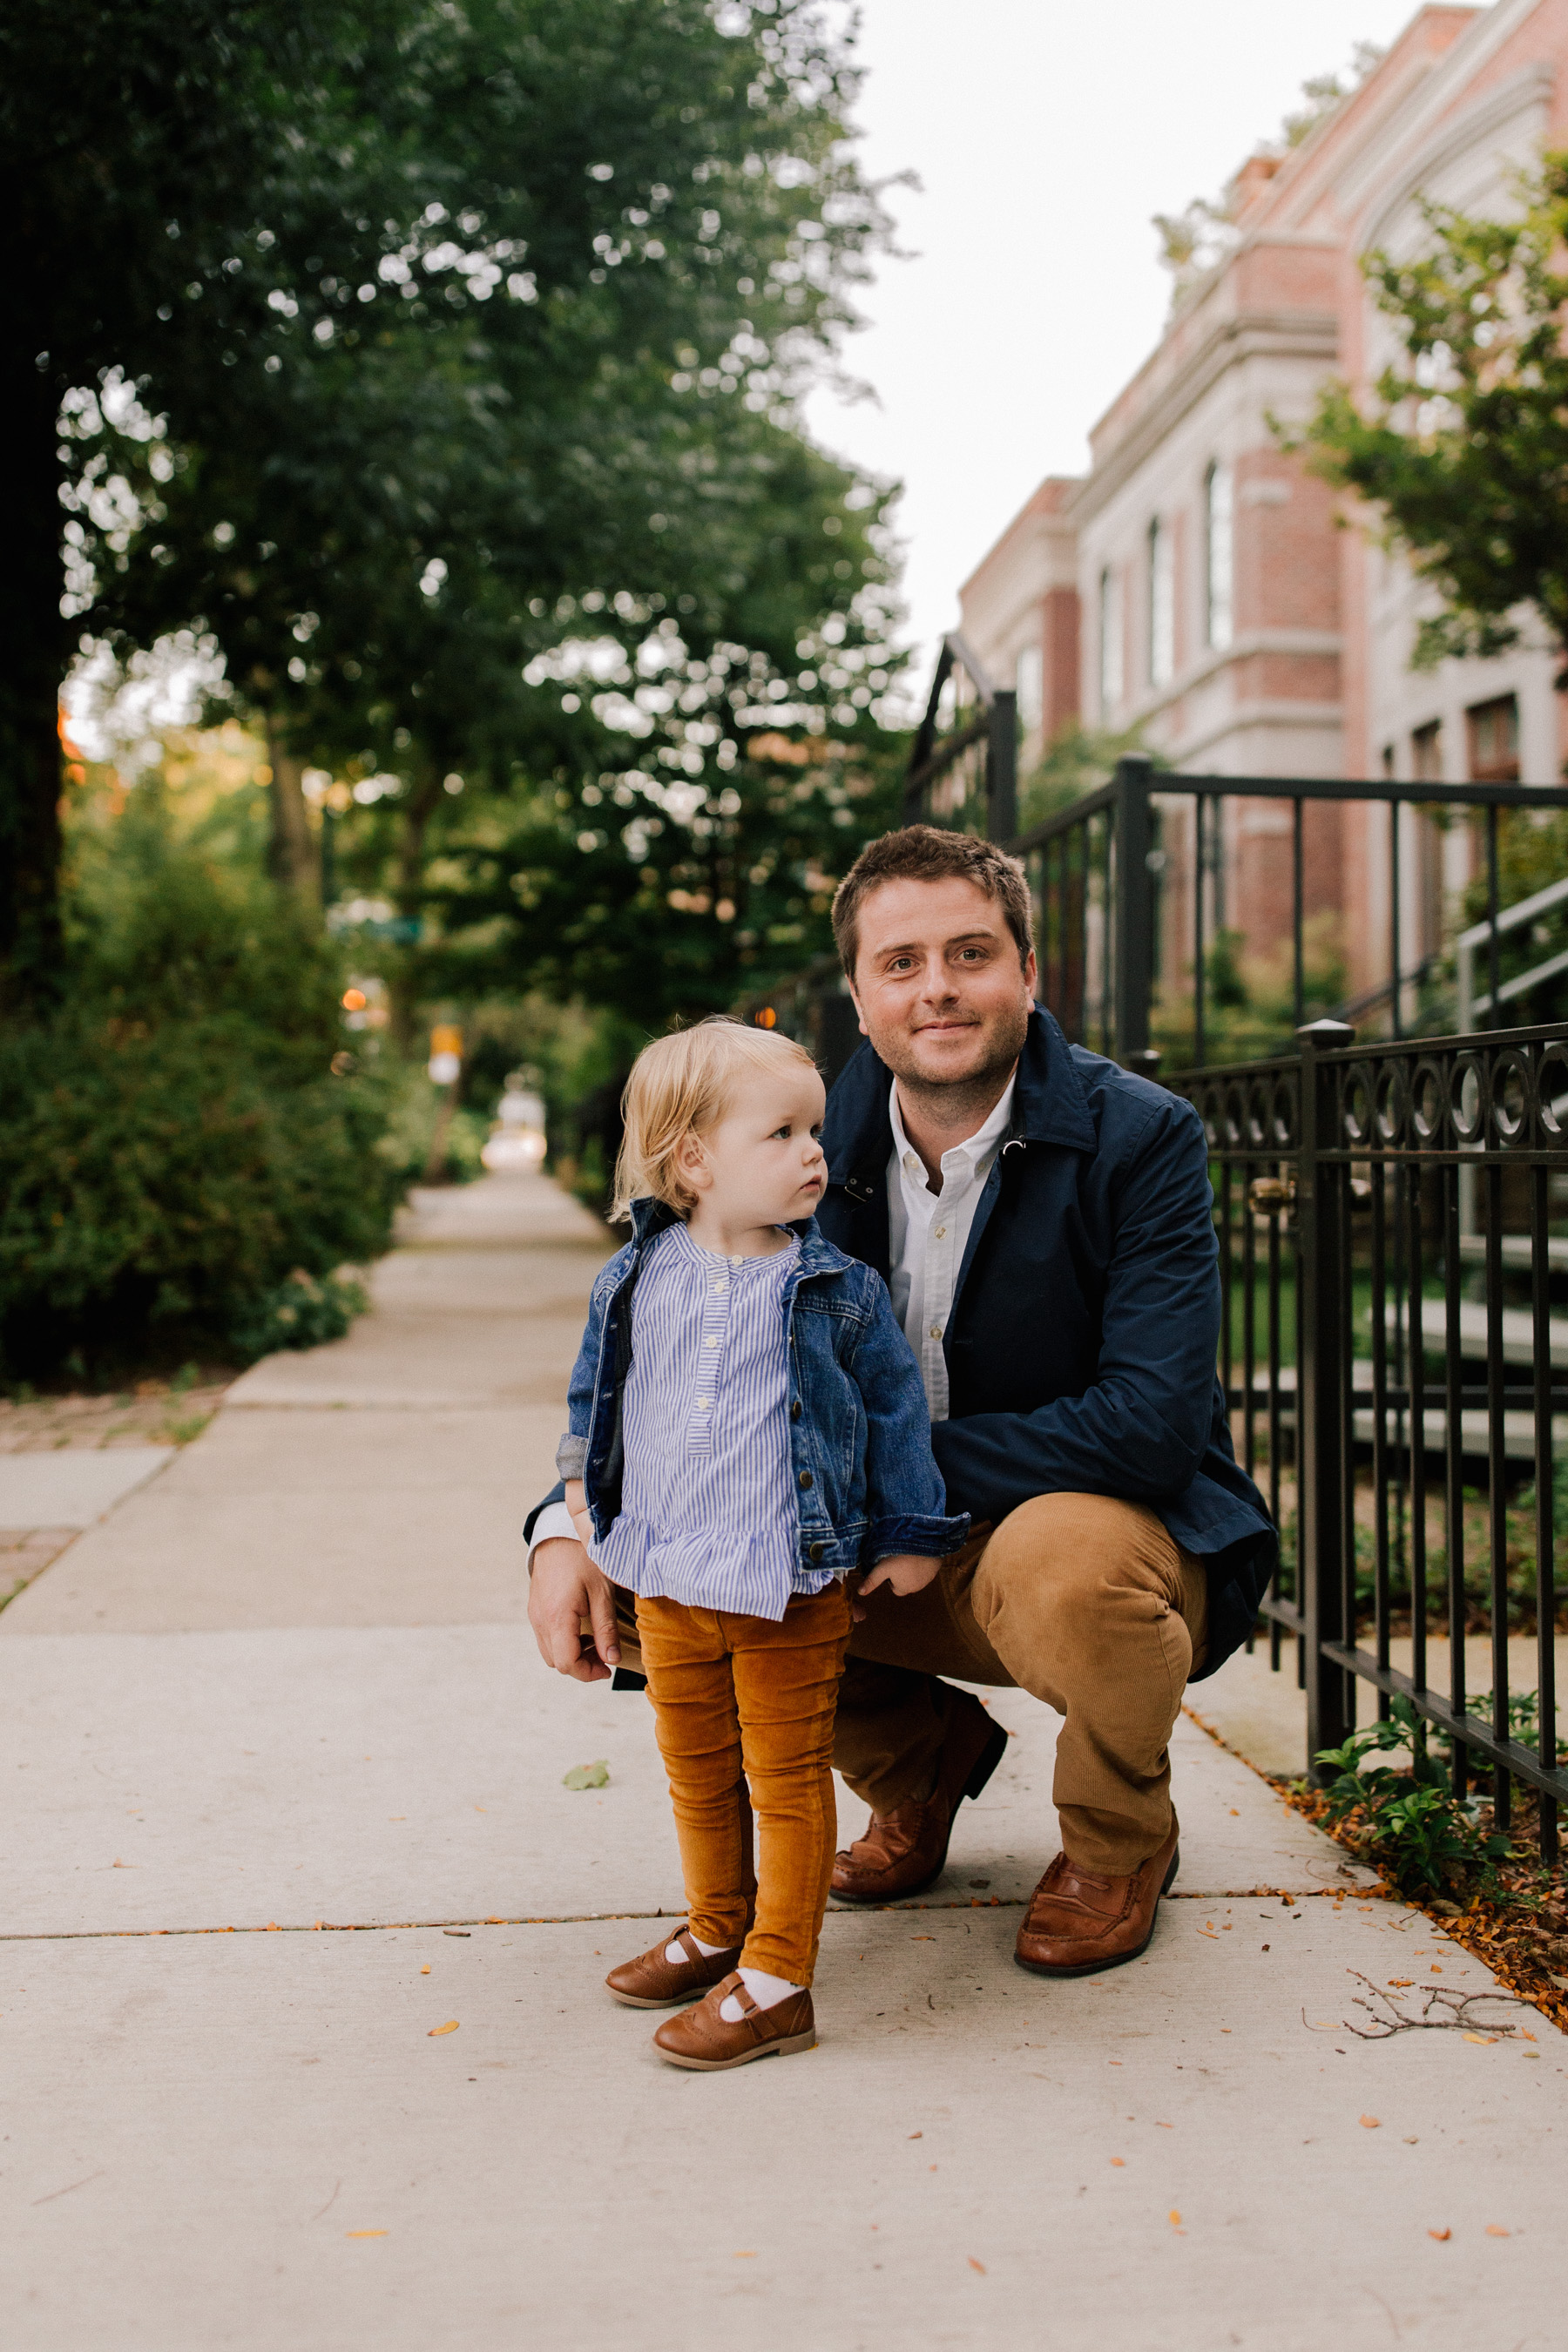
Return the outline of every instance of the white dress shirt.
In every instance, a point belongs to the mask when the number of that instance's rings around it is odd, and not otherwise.
[[[975,1212],[1009,1122],[1016,1082],[1015,1074],[990,1116],[975,1134],[942,1155],[942,1190],[934,1194],[928,1189],[925,1167],[909,1141],[900,1116],[896,1079],[891,1086],[889,1107],[894,1145],[887,1169],[889,1228],[889,1289],[892,1306],[920,1364],[931,1422],[948,1418],[950,1390],[942,1343]],[[539,1545],[558,1537],[574,1539],[576,1532],[563,1502],[545,1507],[535,1522],[528,1568]]]
[[[890,1090],[889,1113],[894,1143],[887,1171],[889,1225],[889,1288],[893,1307],[920,1364],[932,1423],[946,1420],[949,1409],[949,1381],[943,1344],[958,1278],[978,1202],[1009,1122],[1016,1080],[1012,1078],[984,1124],[973,1136],[942,1154],[940,1192],[929,1191],[924,1163],[909,1141],[901,1120],[896,1079]]]

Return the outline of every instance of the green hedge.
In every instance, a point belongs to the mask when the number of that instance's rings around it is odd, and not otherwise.
[[[342,981],[335,950],[309,921],[257,878],[177,838],[152,795],[113,826],[111,841],[89,844],[71,906],[71,948],[63,1003],[52,1018],[0,1037],[0,1360],[7,1376],[203,1342],[234,1355],[259,1352],[275,1323],[280,1286],[298,1272],[316,1279],[384,1250],[400,1183],[384,1153],[387,1086],[372,1071],[334,1076],[331,1065],[344,1045],[337,1010]]]

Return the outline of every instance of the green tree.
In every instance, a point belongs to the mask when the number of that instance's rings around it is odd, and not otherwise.
[[[1317,469],[1380,513],[1384,538],[1439,594],[1443,608],[1418,625],[1414,661],[1429,667],[1447,656],[1492,656],[1519,642],[1531,607],[1568,658],[1568,274],[1562,266],[1568,232],[1568,155],[1553,154],[1521,182],[1519,216],[1498,223],[1431,204],[1422,206],[1432,241],[1425,257],[1405,262],[1374,252],[1363,264],[1379,308],[1393,328],[1400,351],[1363,399],[1343,382],[1327,386],[1300,440]]]
[[[485,757],[520,716],[517,675],[552,635],[563,597],[676,594],[715,557],[713,513],[758,460],[745,436],[717,428],[722,410],[784,427],[804,373],[848,318],[847,292],[881,219],[843,143],[854,69],[812,0],[712,10],[698,0],[582,0],[566,13],[534,0],[484,0],[463,12],[389,2],[366,35],[365,106],[344,78],[307,96],[303,128],[174,307],[185,326],[221,322],[228,373],[210,368],[197,399],[157,360],[97,374],[74,399],[66,467],[87,626],[126,646],[196,618],[217,636],[237,692],[265,718],[273,744],[278,871],[298,882],[309,859],[299,778],[306,761],[381,742],[405,751],[405,862],[411,875],[445,773]],[[224,307],[252,280],[265,294],[237,326]]]

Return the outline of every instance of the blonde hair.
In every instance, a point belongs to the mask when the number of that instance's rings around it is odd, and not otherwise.
[[[729,1016],[715,1015],[649,1043],[635,1062],[622,1097],[624,1137],[616,1169],[614,1220],[626,1220],[634,1200],[652,1195],[686,1215],[696,1198],[677,1172],[677,1153],[687,1137],[708,1135],[722,1118],[741,1076],[749,1068],[773,1072],[787,1061],[815,1071],[816,1066],[803,1045],[781,1033],[750,1026]]]

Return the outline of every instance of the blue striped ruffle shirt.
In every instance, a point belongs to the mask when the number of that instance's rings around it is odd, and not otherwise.
[[[779,1620],[795,1592],[816,1592],[832,1580],[831,1572],[801,1565],[788,1429],[788,1333],[783,1295],[800,1252],[798,1241],[770,1257],[726,1258],[703,1250],[680,1223],[666,1228],[651,1244],[633,1296],[632,1359],[623,1402],[625,1463],[621,1511],[591,1554],[608,1579],[644,1596]]]

